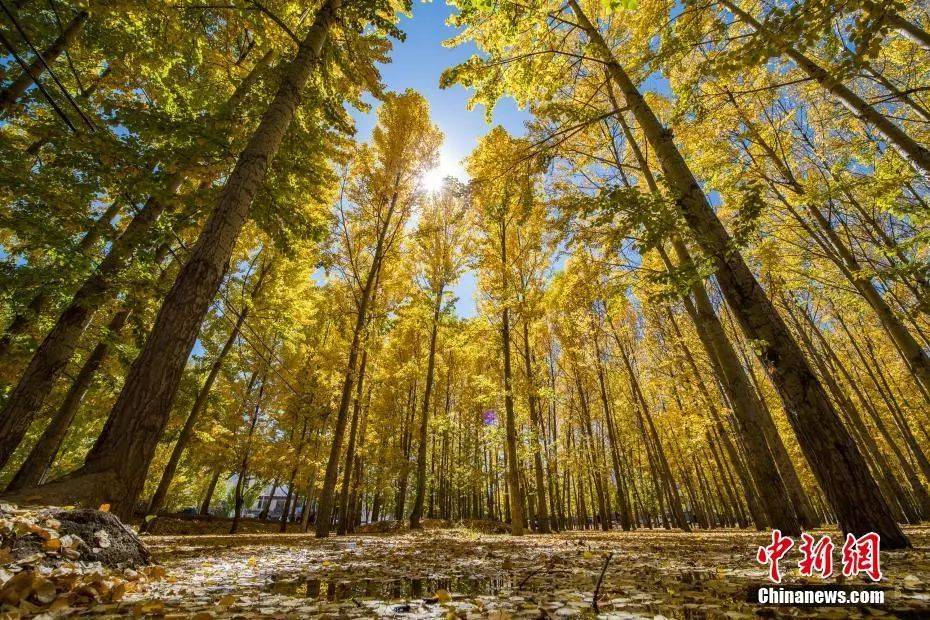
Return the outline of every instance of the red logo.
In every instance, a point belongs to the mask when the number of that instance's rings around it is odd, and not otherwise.
[[[776,583],[781,583],[781,576],[779,564],[779,560],[793,547],[794,541],[789,537],[783,537],[780,530],[772,530],[772,543],[765,547],[759,547],[757,553],[757,561],[761,564],[769,564],[769,578]]]
[[[879,558],[880,550],[880,536],[875,533],[869,533],[857,539],[853,534],[848,534],[842,550],[843,562],[842,573],[846,576],[855,576],[863,572],[873,581],[879,581],[882,577]]]
[[[798,547],[804,557],[798,563],[801,575],[812,576],[815,571],[823,578],[831,577],[833,571],[833,556],[834,544],[829,536],[824,536],[815,543],[814,537],[806,533],[802,533],[802,544]]]
[[[847,534],[842,550],[842,575],[849,577],[863,574],[873,581],[879,581],[882,577],[880,565],[880,537],[877,533],[871,532],[857,538],[852,534]],[[830,536],[826,535],[818,539],[807,533],[802,533],[798,549],[802,556],[797,565],[802,576],[812,576],[816,573],[823,578],[829,578],[833,573],[833,554],[835,546]],[[758,548],[756,556],[757,563],[769,566],[769,580],[775,583],[780,583],[783,576],[779,562],[787,555],[794,545],[794,540],[790,537],[783,536],[780,530],[772,530],[772,543]]]

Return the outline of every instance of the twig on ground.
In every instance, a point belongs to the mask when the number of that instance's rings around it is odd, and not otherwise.
[[[527,574],[518,584],[516,589],[521,590],[526,583],[534,576],[539,573],[543,569],[536,569]]]
[[[600,589],[607,569],[612,557],[613,553],[608,553],[598,579],[592,598],[592,607],[595,613],[599,613],[598,602],[597,604]]]

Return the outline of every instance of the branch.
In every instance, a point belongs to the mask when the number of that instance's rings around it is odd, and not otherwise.
[[[249,2],[255,6],[258,10],[266,15],[285,32],[289,35],[292,40],[299,46],[302,42],[291,29],[287,26],[285,22],[278,17],[271,11],[268,9],[257,0],[249,0]]]
[[[602,582],[609,564],[612,558],[613,553],[608,553],[603,567],[601,571],[592,597],[592,606],[596,614],[599,613],[598,603],[597,602]]]

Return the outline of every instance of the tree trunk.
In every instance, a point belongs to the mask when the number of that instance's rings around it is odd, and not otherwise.
[[[206,491],[205,496],[201,504],[199,512],[200,516],[208,516],[210,504],[221,474],[220,468],[216,468],[211,478]]]
[[[354,517],[350,514],[348,501],[352,470],[355,458],[359,420],[361,413],[366,368],[367,364],[368,353],[367,348],[363,351],[359,366],[358,379],[356,383],[356,392],[353,405],[353,413],[349,431],[349,441],[346,453],[338,510],[338,525],[337,534],[344,535],[349,531],[349,520]]]
[[[279,486],[279,479],[275,478],[272,483],[269,497],[262,507],[257,517],[261,521],[265,521],[267,520],[271,505],[274,499]]]
[[[243,495],[250,462],[252,440],[261,409],[266,382],[264,372],[260,380],[261,384],[252,413],[249,424],[248,433],[241,460],[235,493],[235,501],[234,514],[229,533],[233,534],[237,533],[243,507],[244,499]],[[253,370],[246,392],[246,398],[251,393],[257,374]],[[276,489],[272,488],[272,497]]]
[[[242,326],[248,314],[248,305],[241,310],[234,326],[222,348],[217,355],[188,415],[177,439],[163,473],[146,511],[150,515],[157,514],[164,505],[168,490],[175,474],[181,458],[193,433],[200,416],[205,408],[215,380],[221,370],[226,357],[239,335]],[[264,269],[253,291],[252,296],[254,298],[261,285]]]
[[[618,348],[627,371],[636,408],[643,418],[644,432],[649,435],[655,452],[657,468],[669,494],[670,507],[676,524],[685,531],[691,531],[683,513],[680,495],[666,457],[665,452],[651,416],[648,405],[642,392],[634,369],[629,354],[618,340]]]
[[[229,122],[240,105],[266,69],[273,55],[268,51],[239,83],[231,96],[224,104],[219,112],[210,119],[211,128],[218,130],[222,122]],[[16,315],[0,341],[0,357],[5,357],[13,340],[18,335],[24,333],[34,325],[42,313],[46,304],[48,295],[46,291],[40,291],[29,304],[30,313]],[[106,231],[111,231],[110,223],[120,210],[120,203],[115,199],[78,244],[77,255],[85,255]],[[184,171],[169,175],[165,197],[149,199],[159,203],[153,207],[164,209],[167,200],[175,194],[186,176]],[[147,215],[147,226],[150,228],[159,214]],[[39,140],[29,148],[35,148],[37,152],[44,142]],[[134,245],[144,239],[144,235],[136,235]],[[101,79],[110,71],[109,67],[101,75]],[[129,253],[135,248],[130,247]],[[99,81],[92,88],[96,87]]]
[[[576,376],[576,380],[582,423],[582,443],[588,455],[588,461],[595,488],[595,495],[598,505],[598,518],[600,526],[604,531],[608,531],[610,527],[609,505],[601,468],[596,455],[591,418],[587,398],[580,377]]]
[[[783,448],[777,434],[767,442],[766,422],[772,423],[769,413],[754,396],[752,389],[714,310],[704,287],[699,281],[690,286],[695,303],[689,297],[683,300],[704,348],[735,412],[741,437],[748,448],[748,459],[753,481],[743,480],[750,510],[757,528],[765,525],[758,512],[759,508],[763,510],[767,521],[789,535],[799,535],[801,526],[809,523],[808,502],[790,460],[782,459],[780,468],[776,469],[775,450],[779,447]],[[658,186],[646,159],[620,113],[611,88],[609,92],[618,118],[651,192],[658,193]],[[673,236],[672,245],[682,266],[690,270],[695,267],[684,243],[677,236]],[[669,270],[674,267],[660,244],[658,251]],[[751,498],[761,496],[762,506],[757,507]],[[733,461],[739,473],[744,473],[740,461]]]
[[[113,340],[118,338],[128,319],[137,308],[144,303],[146,297],[153,294],[149,291],[142,292],[143,283],[136,283],[129,299],[113,316],[107,326],[99,342],[89,355],[55,414],[50,421],[44,432],[8,486],[7,491],[30,487],[43,483],[86,393],[90,386],[97,371],[109,353]],[[169,244],[165,241],[155,251],[153,261],[154,265],[159,265],[170,250]],[[170,273],[169,268],[164,268],[154,285],[155,297],[162,291]],[[143,528],[148,524],[143,523]]]
[[[874,15],[881,15],[884,22],[894,29],[899,31],[905,37],[927,50],[930,50],[930,33],[896,13],[891,2],[881,4],[870,0],[865,0],[863,3],[864,8],[870,13]]]
[[[63,51],[67,50],[82,30],[89,16],[88,12],[82,10],[74,16],[62,32],[48,48],[41,52],[41,58],[37,57],[29,65],[27,71],[23,71],[7,88],[0,92],[0,117],[6,115],[23,95],[29,87],[35,83],[45,71],[46,65],[51,65]]]
[[[706,350],[726,392],[736,418],[741,437],[746,446],[748,465],[757,489],[768,524],[780,530],[787,535],[796,536],[800,534],[801,526],[794,507],[797,502],[803,502],[803,497],[789,499],[788,492],[774,458],[771,448],[767,442],[762,420],[767,413],[759,402],[734,350],[725,333],[703,285],[696,281],[691,287],[694,303],[690,298],[685,300],[685,307],[692,319],[700,339]],[[673,245],[680,262],[688,268],[693,268],[693,264],[683,242],[675,238]],[[803,510],[803,503],[798,509]]]
[[[293,465],[288,478],[288,491],[281,517],[280,532],[285,534],[287,529],[288,513],[291,511],[296,511],[298,496],[294,491],[296,481],[303,454],[304,447],[307,433],[308,420],[304,418],[298,443],[295,453]],[[309,489],[304,505],[304,510],[307,510],[307,501],[309,501]]]
[[[777,47],[814,81],[839,100],[855,117],[874,126],[906,161],[924,174],[930,174],[930,152],[899,127],[878,111],[873,108],[854,92],[834,77],[830,73],[767,29],[764,25],[730,0],[720,0],[721,4]]]
[[[852,427],[861,439],[864,455],[875,463],[873,471],[888,500],[896,500],[904,514],[898,516],[912,523],[920,522],[920,510],[930,515],[930,497],[910,464],[903,455],[878,414],[861,393],[857,383],[851,380],[843,365],[838,365],[851,387],[859,396],[870,415],[873,422],[896,458],[900,468],[911,486],[914,496],[918,500],[919,506],[915,506],[894,477],[894,472],[878,446],[872,431],[866,427],[859,412],[837,383],[831,374],[826,362],[821,357],[794,314],[801,314],[812,332],[818,337],[822,347],[833,360],[832,350],[829,346],[807,312],[795,312],[788,300],[784,298],[783,303],[798,332],[820,371],[825,383],[846,411]],[[835,361],[830,365],[837,366]]]
[[[416,411],[416,382],[415,379],[410,388],[407,411],[404,420],[404,429],[401,440],[402,461],[400,465],[399,478],[395,495],[394,520],[399,522],[404,518],[409,472],[409,460],[412,443],[412,427]]]
[[[507,274],[508,267],[507,258],[506,222],[502,219],[500,224],[502,271],[502,281],[504,294],[501,331],[503,358],[503,371],[505,414],[507,466],[507,477],[511,510],[511,534],[519,536],[524,533],[523,501],[519,481],[519,462],[517,452],[517,438],[512,386],[509,310],[507,295],[508,291]]]
[[[620,457],[620,447],[612,410],[610,406],[607,391],[605,372],[602,363],[600,349],[595,338],[595,344],[598,369],[598,376],[602,403],[607,429],[612,465],[617,487],[618,506],[620,514],[621,527],[625,531],[631,530],[633,523],[626,485],[622,469]]]
[[[300,531],[305,533],[309,530],[310,524],[310,516],[315,500],[314,496],[316,476],[318,472],[318,466],[314,465],[308,478],[306,492],[306,498],[301,518],[301,526]]]
[[[535,437],[533,454],[536,491],[536,518],[539,532],[547,533],[551,531],[548,512],[542,455],[544,449],[539,406],[539,399],[536,389],[533,371],[532,354],[529,337],[529,328],[526,318],[523,322],[524,354],[524,367],[528,388],[529,411]]]
[[[348,522],[347,533],[353,533],[362,520],[363,502],[363,481],[366,473],[364,460],[362,452],[365,446],[367,429],[367,422],[370,411],[371,389],[369,389],[366,403],[358,432],[357,445],[354,456],[354,464],[351,464],[351,484],[348,503],[351,518]]]
[[[49,292],[44,285],[41,291],[35,294],[27,306],[27,311],[16,314],[0,339],[0,359],[5,358],[9,353],[12,344],[17,337],[31,330],[46,309],[49,299]],[[84,235],[77,246],[75,254],[79,257],[85,256],[105,233],[113,231],[110,223],[119,212],[121,206],[119,201],[114,200],[109,203],[107,208]]]
[[[57,455],[62,443],[97,370],[108,354],[111,344],[110,339],[120,333],[130,314],[130,309],[121,309],[113,317],[107,326],[104,337],[87,358],[61,404],[37,442],[6,488],[9,491],[35,486],[43,483]]]
[[[127,264],[135,250],[145,239],[167,205],[167,201],[153,196],[133,218],[126,229],[112,245],[108,254],[75,294],[70,303],[35,352],[17,385],[9,395],[0,416],[0,467],[4,466],[12,453],[20,443],[35,415],[41,408],[54,383],[73,356],[79,340],[96,312],[116,294],[114,278]],[[181,184],[181,175],[169,176],[166,195],[173,195]]]
[[[667,309],[670,322],[702,396],[706,407],[710,413],[718,436],[728,457],[733,464],[737,475],[743,488],[750,515],[757,529],[761,530],[767,523],[767,518],[757,498],[760,493],[751,474],[740,458],[739,453],[726,431],[722,417],[701,378],[700,372],[694,359],[688,347],[685,343],[671,309]],[[676,401],[681,405],[676,386],[673,384]],[[719,366],[712,364],[715,373],[719,375]],[[755,455],[750,454],[748,458],[752,459]],[[718,381],[723,382],[722,376]],[[689,312],[694,309],[690,307]],[[713,351],[707,354],[712,355]]]
[[[383,258],[386,251],[385,243],[398,198],[400,173],[395,176],[393,191],[385,218],[380,224],[373,259],[362,289],[345,372],[339,406],[337,413],[333,439],[323,483],[319,504],[319,513],[314,534],[318,537],[328,537],[331,526],[334,499],[341,455],[341,448],[347,423],[352,390],[355,381],[362,333],[368,320],[369,305],[376,291]]]
[[[443,288],[441,285],[434,304],[425,384],[422,405],[417,462],[416,493],[413,507],[410,516],[410,529],[421,529],[420,521],[422,517],[426,487],[426,441],[428,429],[430,402],[434,379],[435,367],[435,359],[439,322],[442,305]]]

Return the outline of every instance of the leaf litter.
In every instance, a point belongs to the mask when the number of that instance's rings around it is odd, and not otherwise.
[[[853,617],[925,617],[930,611],[930,528],[907,528],[915,548],[881,554],[887,603],[881,607],[775,607],[747,602],[749,590],[766,584],[764,567],[755,563],[755,549],[766,542],[766,534],[735,531],[719,531],[687,534],[662,531],[612,532],[571,532],[520,537],[480,533],[464,528],[318,539],[304,534],[265,534],[186,536],[149,536],[145,540],[159,566],[150,567],[113,600],[104,599],[50,611],[49,617],[79,613],[83,616],[108,617],[138,616],[193,618],[354,618],[377,617],[416,618],[648,618]],[[785,563],[785,585],[842,583],[841,579],[800,578],[793,560]],[[593,607],[596,588],[598,613]]]

